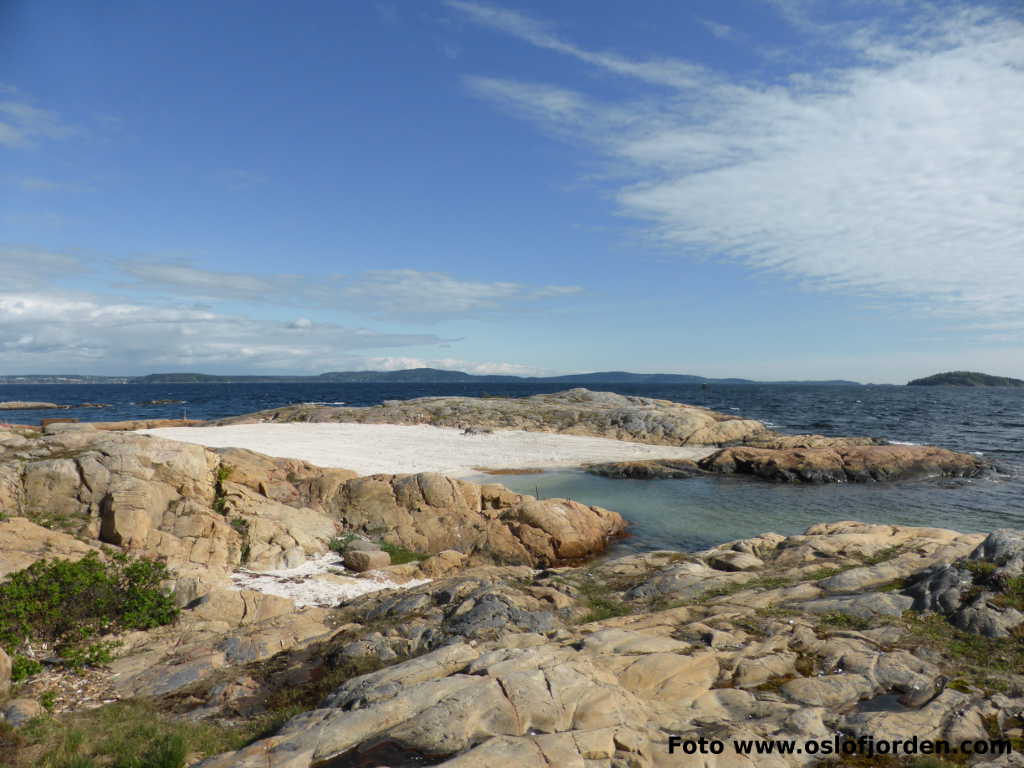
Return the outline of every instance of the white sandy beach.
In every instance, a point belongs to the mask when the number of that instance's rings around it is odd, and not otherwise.
[[[715,450],[709,446],[683,447],[650,445],[600,438],[508,430],[479,435],[463,435],[460,429],[425,425],[310,423],[252,424],[211,427],[180,427],[139,430],[159,437],[212,447],[239,447],[278,457],[301,459],[320,466],[351,469],[361,474],[438,472],[453,476],[477,475],[475,467],[509,469],[577,467],[585,463],[666,458],[700,458]]]

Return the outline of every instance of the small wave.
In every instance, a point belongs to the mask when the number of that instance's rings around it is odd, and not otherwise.
[[[306,402],[296,403],[299,405],[332,406],[345,405],[347,401],[310,401]]]
[[[895,445],[920,445],[920,443],[911,442],[905,441],[889,440],[888,443]]]

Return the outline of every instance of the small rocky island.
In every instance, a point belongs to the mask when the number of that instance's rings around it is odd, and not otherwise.
[[[126,753],[139,765],[274,768],[447,765],[451,768],[729,766],[803,767],[820,761],[808,753],[776,754],[769,760],[737,754],[739,740],[929,739],[1024,746],[1024,531],[980,533],[846,521],[812,526],[799,536],[768,533],[696,552],[658,551],[594,561],[627,524],[617,512],[564,499],[539,500],[495,484],[477,484],[432,473],[365,475],[235,448],[216,449],[85,424],[52,424],[41,430],[0,426],[0,764],[101,766]],[[574,390],[532,399],[433,398],[360,409],[295,406],[244,418],[254,421],[357,419],[366,422],[444,423],[468,429],[535,429],[707,447],[704,472],[747,471],[801,480],[880,479],[883,465],[942,472],[976,471],[963,455],[924,446],[888,446],[868,439],[776,435],[757,422],[664,401]],[[87,575],[94,590],[105,567],[129,581],[132,591],[69,604],[76,621],[68,626],[53,602]],[[672,739],[721,741],[722,756],[669,753]],[[1019,755],[976,754],[968,764],[988,768],[1019,768]],[[127,598],[132,612],[114,617],[101,612]],[[47,598],[44,605],[17,602],[31,588]],[[885,768],[912,767],[910,758],[891,758]]]
[[[959,371],[934,374],[930,376],[909,381],[907,386],[942,386],[983,387],[1024,387],[1024,380],[1007,377],[994,376],[977,372]]]
[[[981,458],[932,446],[889,444],[883,439],[864,437],[828,437],[817,435],[783,435],[770,431],[762,422],[666,400],[576,388],[556,393],[519,398],[493,397],[427,397],[366,407],[336,407],[314,404],[293,405],[225,419],[214,423],[223,425],[265,423],[340,423],[430,425],[464,429],[517,430],[597,437],[657,445],[707,447],[702,458],[695,460],[613,462],[585,467],[588,471],[610,477],[644,478],[736,474],[774,482],[814,483],[901,480],[929,477],[975,477],[989,469]]]

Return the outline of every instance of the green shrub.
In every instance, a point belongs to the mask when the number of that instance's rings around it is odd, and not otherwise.
[[[17,654],[12,657],[12,665],[11,678],[13,682],[18,682],[38,673],[42,671],[42,665],[37,661],[23,655]]]
[[[857,631],[867,629],[872,626],[872,622],[868,619],[858,616],[837,612],[833,612],[821,616],[820,620],[822,624],[835,627],[842,629],[857,630]]]
[[[329,549],[342,555],[348,546],[355,538],[355,534],[346,534],[345,536],[332,538],[329,543]]]
[[[32,661],[16,654],[28,643],[49,643],[69,666],[76,667],[110,661],[112,643],[95,641],[97,637],[111,632],[133,629],[143,630],[171,623],[179,613],[171,597],[160,585],[169,575],[163,563],[141,559],[133,559],[122,553],[113,554],[105,562],[94,552],[76,562],[65,560],[38,561],[25,569],[10,575],[7,581],[0,585],[0,646],[13,655],[23,674],[29,675]]]
[[[227,511],[226,505],[227,501],[227,493],[222,484],[233,474],[234,467],[226,464],[221,464],[216,471],[216,478],[214,486],[214,493],[213,510],[219,514],[226,515]]]
[[[391,565],[399,565],[414,562],[418,562],[427,559],[429,555],[415,552],[387,543],[380,543],[381,550],[389,554],[391,558]]]
[[[41,706],[48,712],[52,712],[56,702],[56,692],[51,690],[43,693],[40,697],[39,701]]]
[[[113,651],[120,643],[105,641],[99,641],[91,643],[75,645],[65,645],[59,649],[58,654],[64,664],[74,669],[80,669],[87,666],[96,666],[109,663],[113,660]]]

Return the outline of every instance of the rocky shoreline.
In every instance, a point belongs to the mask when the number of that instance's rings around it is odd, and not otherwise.
[[[231,746],[190,750],[187,765],[305,767],[448,765],[458,768],[517,766],[804,766],[821,760],[807,753],[757,757],[669,753],[669,739],[817,739],[844,738],[1009,739],[1019,753],[1024,744],[1024,532],[1005,530],[986,534],[848,522],[814,525],[801,535],[765,534],[693,553],[660,551],[594,561],[627,523],[614,511],[562,499],[538,500],[493,483],[481,485],[432,473],[366,475],[231,448],[216,449],[80,424],[51,424],[43,430],[0,428],[0,580],[37,562],[122,552],[166,562],[179,617],[170,625],[118,634],[115,660],[74,675],[52,661],[44,646],[7,649],[45,662],[42,671],[12,683],[11,655],[0,650],[0,764],[39,765],[49,748],[29,722],[95,724],[112,707],[143,707],[151,720],[181,729],[217,726],[234,734]],[[924,446],[881,445],[873,440],[774,435],[758,423],[657,401],[574,390],[534,402],[469,404],[448,397],[368,409],[278,410],[276,419],[428,419],[484,429],[533,429],[693,444],[729,443],[698,462],[634,462],[618,475],[728,471],[796,482],[879,480],[982,471],[976,458]],[[257,589],[259,573],[328,595],[305,603]],[[1023,765],[1018,755],[971,757],[969,764],[1005,768]],[[914,765],[908,757],[883,766]]]
[[[746,445],[725,447],[698,461],[654,459],[645,461],[614,462],[584,466],[587,471],[601,476],[639,479],[672,478],[676,479],[708,475],[737,474],[777,483],[813,483],[880,482],[942,477],[979,477],[990,470],[989,465],[978,457],[930,446],[880,444],[857,438],[826,438],[815,435],[755,440]]]

